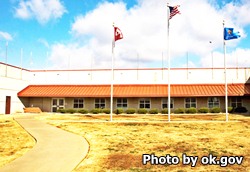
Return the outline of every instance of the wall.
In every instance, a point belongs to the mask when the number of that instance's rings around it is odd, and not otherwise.
[[[249,108],[250,106],[250,99],[245,97],[243,99],[243,103],[242,103],[244,107],[247,107],[249,113],[250,110]]]
[[[33,84],[111,84],[112,75],[114,78],[114,84],[168,84],[168,69],[157,69],[115,69],[113,76],[110,70],[107,69],[93,70],[33,70],[29,73],[31,73],[30,83]],[[224,68],[188,68],[190,69],[182,68],[173,68],[170,72],[170,80],[171,84],[224,84],[225,82]],[[227,78],[228,84],[233,83],[250,83],[250,68],[227,68]],[[138,109],[139,107],[138,103],[140,99],[136,98],[128,98],[128,105],[129,107]],[[154,108],[161,109],[161,98],[151,98],[151,107]],[[174,108],[184,108],[184,98],[174,98]],[[85,109],[94,109],[94,98],[85,98]],[[208,106],[207,102],[207,98],[197,98],[197,108],[206,107]],[[66,108],[73,107],[73,98],[66,98]],[[220,97],[220,105],[221,109],[225,109],[225,101],[224,97]],[[110,107],[110,98],[106,98],[106,107]],[[116,98],[114,98],[114,109],[116,102]]]
[[[52,106],[51,102],[52,98],[21,98],[22,102],[27,106],[34,107],[38,107],[44,112],[51,112],[51,106]],[[149,109],[155,108],[159,110],[159,112],[162,108],[162,98],[158,97],[159,98],[149,98],[151,102],[151,108]],[[196,99],[197,105],[196,103],[197,110],[201,108],[202,107],[208,107],[208,98],[206,97],[197,97]],[[181,108],[185,108],[185,98],[183,97],[179,98],[175,97],[174,100],[174,107],[173,109]],[[84,108],[90,110],[94,109],[95,107],[94,106],[95,98],[84,98]],[[138,109],[139,107],[139,102],[140,98],[128,98],[128,108],[133,108]],[[65,98],[65,109],[69,109],[73,108],[73,102],[74,98]],[[225,110],[225,98],[223,97],[218,97],[220,101],[220,107],[224,112]],[[250,107],[250,99],[245,97],[243,99],[243,106],[248,107]],[[105,98],[106,104],[106,108],[110,108],[110,100],[109,98]],[[116,98],[114,98],[113,101],[113,108],[116,109]],[[231,106],[231,97],[229,97],[228,100],[228,105]]]
[[[110,84],[112,76],[110,70],[98,70],[67,70],[69,71],[61,70],[32,70],[30,73],[30,83],[33,84]],[[224,69],[222,68],[211,69],[207,68],[190,68],[192,69],[179,68],[177,69],[175,68],[170,71],[170,80],[171,84],[199,84],[203,83],[208,84],[217,83],[225,84],[224,75]],[[114,84],[168,84],[168,70],[164,69],[164,70],[158,68],[158,69],[116,69],[114,71]],[[228,68],[227,71],[227,79],[228,83],[244,83],[249,80],[250,74],[250,68]]]
[[[39,105],[43,111],[51,111],[51,98],[41,98],[37,100],[33,98],[18,98],[17,93],[29,85],[34,84],[106,84],[110,84],[112,76],[114,76],[114,84],[168,84],[168,69],[114,69],[114,75],[111,75],[111,71],[109,69],[91,70],[28,70],[18,67],[4,64],[0,62],[0,114],[5,114],[5,106],[6,96],[11,96],[11,113],[22,112],[24,105],[34,106]],[[197,84],[204,83],[209,84],[216,83],[220,83],[224,84],[224,68],[218,68],[213,69],[209,68],[192,68],[188,69],[182,68],[173,68],[170,72],[170,80],[171,84]],[[243,83],[247,82],[250,83],[250,68],[231,68],[227,69],[228,83]],[[161,98],[151,98],[151,106],[157,108],[161,108]],[[87,98],[85,102],[86,108],[90,109],[94,109],[94,98]],[[183,98],[176,98],[174,101],[174,108],[180,107],[184,107],[184,102]],[[129,98],[129,107],[138,108],[138,98]],[[245,99],[243,105],[250,107],[250,99]],[[106,106],[109,107],[110,99],[106,97]],[[221,98],[221,107],[224,108],[224,98]],[[206,104],[198,104],[198,108],[203,106]],[[65,101],[70,103],[70,99],[67,98]],[[114,105],[116,101],[114,97]],[[69,103],[66,107],[70,106]]]
[[[24,106],[23,104],[17,96],[17,93],[29,85],[29,76],[30,74],[28,70],[23,69],[13,66],[0,63],[0,114],[4,114],[5,112],[6,100],[6,96],[11,96],[11,113],[22,112],[23,112],[23,108]]]
[[[41,98],[37,97],[37,98],[32,97],[30,98],[21,98],[22,101],[26,107],[38,107],[44,112],[51,112],[51,100],[53,99],[49,98]]]

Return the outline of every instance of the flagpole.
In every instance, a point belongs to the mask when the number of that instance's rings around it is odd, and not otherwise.
[[[170,82],[170,47],[169,42],[170,44],[169,37],[169,32],[170,26],[169,28],[170,22],[169,23],[170,17],[170,8],[168,11],[168,23],[167,38],[168,36],[167,41],[168,57],[168,122],[170,122],[170,110],[171,112],[170,105],[171,101],[170,100],[171,96],[170,98],[170,92],[171,90],[170,85],[171,87]],[[169,5],[167,2],[167,6]]]
[[[224,56],[224,69],[225,77],[224,75],[225,79],[225,108],[226,118],[226,122],[228,122],[228,91],[227,78],[227,74],[226,59],[226,43],[224,38],[223,39]],[[224,27],[225,23],[223,20],[223,34],[224,32]]]
[[[6,46],[5,59],[5,75],[7,78],[7,72],[8,68],[7,70],[8,56],[8,42],[6,42]]]
[[[111,82],[110,97],[110,121],[112,121],[113,109],[113,91],[114,75],[114,55],[115,57],[114,53],[115,55],[114,51],[115,43],[117,40],[123,39],[123,36],[120,29],[119,28],[114,26],[114,22],[113,24],[114,32],[114,36],[112,44],[112,63],[111,67],[112,65],[111,70]]]
[[[189,57],[188,50],[186,54],[187,62],[187,81],[189,78],[189,63],[188,65],[189,61]]]
[[[139,53],[137,53],[137,82],[139,79]]]
[[[164,55],[162,51],[162,80],[164,80]]]
[[[23,77],[22,77],[23,63],[23,51],[22,47],[20,51],[20,55],[21,67],[21,81]]]
[[[110,97],[110,120],[112,123],[113,111],[113,87],[114,71],[114,52],[115,42],[115,38],[114,36],[112,43],[112,57],[111,72],[111,82]],[[113,29],[114,27],[114,22],[113,24]]]

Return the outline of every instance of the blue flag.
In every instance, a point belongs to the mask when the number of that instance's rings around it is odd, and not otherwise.
[[[239,32],[233,32],[234,28],[224,28],[224,40],[238,39],[240,37]]]

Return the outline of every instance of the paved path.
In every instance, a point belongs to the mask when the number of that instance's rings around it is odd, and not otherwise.
[[[84,159],[88,152],[89,146],[86,140],[82,137],[65,131],[44,123],[31,117],[25,116],[27,117],[20,117],[14,118],[18,123],[35,138],[37,142],[35,146],[23,156],[15,160],[9,164],[0,169],[0,172],[62,172],[70,172]]]

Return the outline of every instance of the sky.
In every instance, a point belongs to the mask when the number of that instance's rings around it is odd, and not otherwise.
[[[114,54],[114,68],[155,68],[168,67],[168,56],[171,60],[170,66],[174,68],[185,67],[209,68],[214,67],[224,67],[223,26],[223,21],[225,21],[224,27],[231,27],[240,32],[241,38],[226,41],[226,63],[227,67],[250,67],[250,19],[249,15],[250,7],[250,0],[194,0],[190,1],[184,0],[168,0],[170,6],[180,5],[179,10],[181,13],[174,16],[170,21],[168,26],[168,9],[166,0],[76,0],[72,1],[66,0],[0,0],[0,62],[6,62],[9,64],[29,69],[107,69],[111,68],[111,59]],[[123,32],[123,39],[116,41],[113,55],[112,53],[112,42],[114,35],[113,23],[117,27]]]

